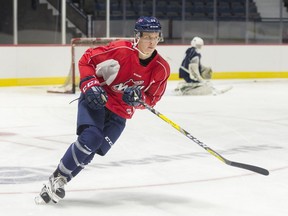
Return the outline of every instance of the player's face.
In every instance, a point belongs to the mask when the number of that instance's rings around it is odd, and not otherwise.
[[[160,41],[159,32],[143,32],[141,37],[140,38],[138,45],[138,49],[143,53],[144,53],[146,58],[150,57],[154,50],[155,50],[158,43]]]

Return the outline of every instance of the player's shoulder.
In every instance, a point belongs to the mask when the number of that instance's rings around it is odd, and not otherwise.
[[[193,47],[189,47],[188,49],[187,47],[186,53],[190,53],[195,51],[196,49]]]
[[[170,75],[170,67],[167,61],[158,53],[157,54],[154,61],[153,66],[157,72],[155,75],[157,78],[157,80],[166,80]]]
[[[111,41],[108,46],[111,49],[122,49],[133,50],[132,47],[132,41],[126,40],[114,40],[116,41]]]
[[[157,61],[164,65],[166,68],[170,68],[170,67],[167,61],[157,52]]]

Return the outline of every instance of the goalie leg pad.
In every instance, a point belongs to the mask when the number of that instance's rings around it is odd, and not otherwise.
[[[197,96],[198,94],[198,96],[203,95],[212,95],[213,91],[212,87],[208,85],[201,85],[201,86],[194,88],[187,88],[181,93],[184,95],[193,95]]]
[[[181,96],[182,95],[211,95],[213,92],[213,88],[210,84],[205,82],[197,83],[192,83],[180,82],[175,90],[176,94]]]
[[[203,83],[197,82],[192,82],[188,83],[184,81],[180,81],[174,91],[179,95],[183,95],[183,92],[185,92],[185,90],[190,89],[196,88],[202,85],[203,85]]]

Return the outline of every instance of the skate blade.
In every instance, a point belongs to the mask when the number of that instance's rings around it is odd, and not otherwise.
[[[44,201],[40,195],[39,195],[35,197],[34,200],[35,204],[40,205],[46,204],[48,203]]]
[[[39,205],[44,204],[46,204],[50,202],[51,200],[51,199],[47,192],[41,192],[41,194],[40,194],[34,198],[35,204]]]

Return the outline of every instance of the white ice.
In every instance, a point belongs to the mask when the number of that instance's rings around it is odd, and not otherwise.
[[[0,87],[0,216],[77,216],[81,215],[118,216],[259,216],[288,216],[288,210],[288,85],[288,80],[240,80],[212,81],[218,89],[232,84],[233,89],[225,94],[214,96],[173,96],[172,91],[176,85],[176,81],[170,81],[163,99],[157,104],[156,109],[214,150],[229,160],[260,166],[270,170],[270,175],[266,176],[227,165],[146,109],[138,111],[132,120],[128,120],[126,130],[109,153],[104,157],[97,157],[75,178],[66,187],[67,193],[65,199],[57,204],[35,205],[34,199],[49,176],[55,169],[61,157],[70,144],[76,139],[75,130],[77,103],[68,104],[79,95],[50,94],[46,93],[47,87]]]

